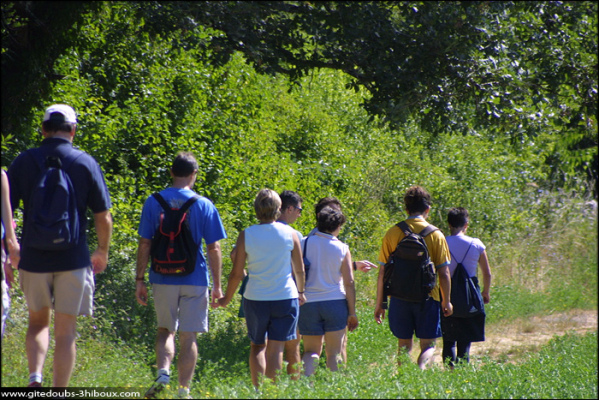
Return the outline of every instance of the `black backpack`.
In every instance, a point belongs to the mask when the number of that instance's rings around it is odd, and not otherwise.
[[[29,153],[41,171],[29,198],[24,224],[22,241],[24,246],[47,251],[62,251],[70,249],[78,244],[80,227],[75,190],[67,171],[76,159],[81,156],[84,152],[74,150],[62,159],[57,156],[48,156],[44,159],[39,149],[31,149]]]
[[[451,279],[451,302],[453,306],[453,312],[452,317],[463,318],[470,318],[485,313],[484,304],[478,283],[478,278],[469,276],[465,268],[462,264],[472,244],[472,241],[461,262],[458,262],[456,269]],[[457,259],[451,254],[452,259]]]
[[[185,202],[182,207],[178,209],[171,207],[158,192],[151,195],[157,200],[163,209],[160,218],[160,223],[152,239],[150,254],[151,258],[151,267],[154,272],[165,275],[172,275],[183,276],[188,275],[194,271],[198,252],[199,244],[194,241],[189,224],[188,215],[188,208],[199,199],[199,194],[192,197]]]
[[[418,234],[412,232],[407,223],[403,221],[396,225],[404,232],[405,237],[400,241],[384,267],[384,296],[392,296],[410,302],[420,302],[424,300],[429,296],[429,292],[436,286],[436,270],[434,264],[430,259],[428,250],[424,237],[438,229],[432,225],[428,225]]]

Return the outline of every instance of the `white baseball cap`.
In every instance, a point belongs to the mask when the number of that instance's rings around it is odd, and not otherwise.
[[[76,124],[77,120],[75,112],[72,107],[64,104],[54,104],[47,108],[44,115],[43,122],[47,121],[51,119],[51,113],[61,113],[64,117],[64,122]]]

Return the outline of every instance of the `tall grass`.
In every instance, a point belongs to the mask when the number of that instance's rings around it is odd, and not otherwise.
[[[249,345],[243,320],[236,318],[238,297],[228,309],[210,311],[211,332],[198,336],[199,357],[191,393],[194,398],[597,398],[597,332],[579,336],[571,334],[555,338],[539,351],[522,354],[516,364],[486,356],[474,357],[469,365],[460,366],[451,372],[437,366],[421,372],[414,363],[404,363],[400,369],[397,365],[397,342],[390,332],[386,321],[378,326],[373,319],[373,291],[377,272],[367,274],[357,273],[359,329],[350,334],[348,345],[348,366],[336,373],[327,372],[322,358],[320,368],[313,377],[292,381],[283,373],[275,386],[266,381],[257,394],[250,381],[248,363]],[[573,309],[597,309],[597,214],[584,205],[584,201],[574,198],[566,198],[545,217],[531,218],[528,231],[510,244],[486,243],[493,274],[492,298],[487,310],[489,324],[502,324],[517,318]],[[96,317],[80,320],[77,363],[71,383],[75,387],[130,387],[147,388],[155,376],[155,357],[153,348],[144,343],[121,342],[117,336],[95,328],[100,324],[110,324],[99,311]],[[13,289],[11,315],[2,344],[2,387],[22,387],[27,385],[27,366],[24,348],[26,325],[26,307],[21,291]],[[51,381],[51,362],[47,361],[44,371],[46,385]],[[172,397],[177,393],[174,386],[164,397]],[[176,367],[172,366],[172,382],[176,382]],[[146,331],[155,332],[155,326],[148,326]]]
[[[493,275],[492,300],[488,308],[488,322],[527,316],[534,314],[568,310],[576,308],[585,309],[597,309],[598,289],[597,272],[598,249],[597,203],[586,199],[568,196],[560,192],[552,195],[546,194],[539,198],[536,208],[547,212],[532,214],[528,222],[528,230],[524,232],[511,243],[490,243],[487,248]],[[509,221],[504,229],[510,229]]]

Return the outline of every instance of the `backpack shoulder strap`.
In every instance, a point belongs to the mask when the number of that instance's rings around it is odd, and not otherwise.
[[[419,235],[424,238],[425,237],[431,233],[439,229],[433,225],[429,224],[421,231],[420,231]]]
[[[161,193],[156,192],[151,195],[156,199],[163,209],[167,212],[171,210],[171,208],[169,205],[160,194]]]
[[[183,205],[178,211],[181,213],[185,213],[189,208],[194,203],[200,198],[200,196],[196,194],[187,200]],[[157,192],[152,194],[152,195],[158,202],[165,211],[171,211],[171,207],[170,206],[166,201],[160,194],[160,193]]]
[[[423,230],[418,233],[419,236],[424,237],[425,237],[431,233],[439,229],[433,225],[429,224]],[[411,233],[413,233],[406,221],[402,221],[397,224],[396,224],[403,232],[405,236],[407,236]]]
[[[404,221],[406,220],[402,221],[397,224],[396,224],[404,234],[406,236],[413,232],[412,231],[406,221]]]
[[[59,160],[62,165],[61,165],[60,169],[66,172],[73,163],[77,159],[85,153],[78,150],[72,149],[69,153]],[[46,165],[46,160],[48,157],[43,158],[41,148],[32,148],[27,152],[35,162],[39,169],[42,171]]]
[[[304,239],[303,252],[303,256],[305,256],[306,252],[306,246],[309,236],[310,235],[306,236],[305,241]]]
[[[455,260],[456,258],[451,251],[450,249],[449,253],[450,251],[450,255],[452,260]],[[457,264],[457,261],[456,262]]]
[[[179,210],[181,213],[185,213],[200,197],[200,196],[196,194],[187,200]]]
[[[466,257],[474,240],[472,240],[469,245],[467,250],[464,255],[461,262],[458,263],[461,264],[462,264]],[[453,259],[455,259],[456,258],[454,257],[450,250],[450,254],[452,258]]]

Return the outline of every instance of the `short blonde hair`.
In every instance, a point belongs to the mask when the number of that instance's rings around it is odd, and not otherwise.
[[[262,222],[275,221],[280,215],[280,210],[282,202],[278,193],[273,190],[269,189],[261,189],[256,196],[254,203],[254,206],[257,218]]]

